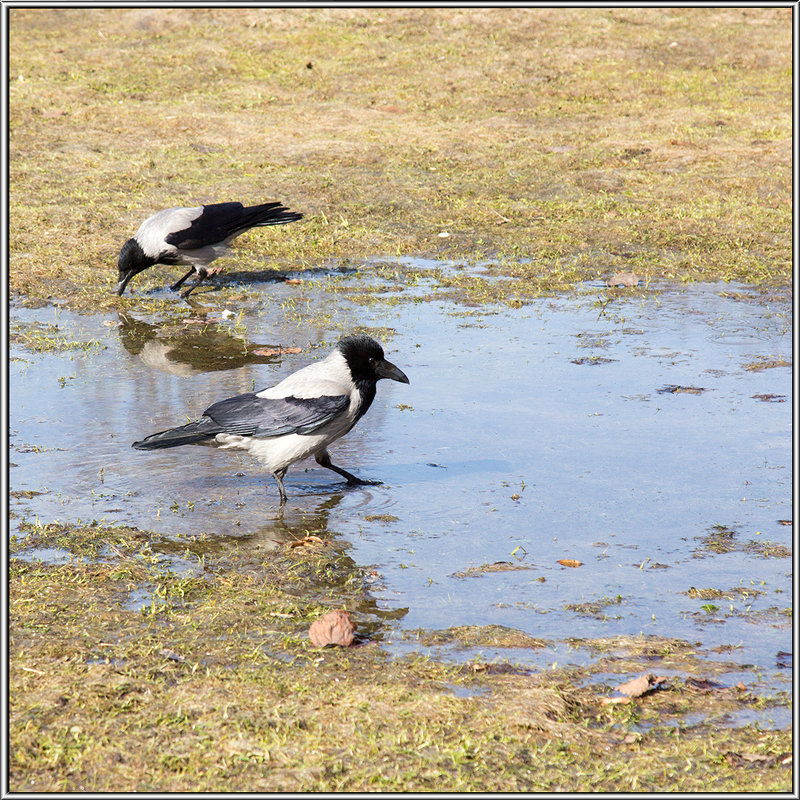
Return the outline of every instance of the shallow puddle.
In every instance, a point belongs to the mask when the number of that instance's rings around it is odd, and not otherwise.
[[[791,311],[788,304],[765,304],[749,291],[726,284],[665,287],[629,294],[587,284],[578,296],[542,298],[520,308],[475,308],[447,300],[423,301],[419,283],[397,296],[417,301],[360,305],[311,285],[265,284],[256,304],[226,310],[222,293],[199,293],[198,304],[168,322],[138,314],[82,317],[52,308],[12,308],[10,382],[11,533],[20,520],[121,523],[171,536],[205,533],[222,548],[231,536],[267,549],[308,534],[334,536],[352,543],[351,558],[378,571],[382,588],[374,590],[380,605],[395,615],[395,652],[419,649],[401,631],[487,625],[507,626],[551,643],[541,650],[468,650],[534,665],[585,663],[594,657],[576,640],[642,634],[696,642],[701,653],[735,665],[759,666],[765,689],[788,689],[791,671],[781,670],[776,654],[791,650],[792,384],[791,361]],[[355,430],[331,448],[335,463],[384,485],[347,489],[332,473],[310,464],[296,466],[286,477],[288,504],[281,511],[275,484],[253,461],[209,448],[192,447],[152,452],[132,451],[131,441],[195,417],[215,400],[271,384],[329,350],[339,336],[359,325],[384,333],[387,356],[408,374],[410,386],[382,381],[373,407]],[[58,346],[31,351],[37,332],[60,337]],[[298,297],[299,314],[284,314],[279,301]]]

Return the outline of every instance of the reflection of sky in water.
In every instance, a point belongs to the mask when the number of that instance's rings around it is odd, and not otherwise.
[[[742,366],[762,357],[792,357],[789,309],[720,297],[731,285],[692,286],[611,303],[601,317],[594,296],[543,298],[520,309],[488,313],[443,302],[360,308],[320,294],[310,299],[313,308],[335,307],[335,329],[283,317],[276,297],[287,288],[270,285],[257,312],[244,315],[249,344],[262,348],[332,342],[356,324],[395,329],[386,354],[410,376],[410,387],[382,381],[373,408],[352,433],[331,448],[335,464],[385,485],[347,490],[332,473],[307,463],[293,467],[285,480],[290,503],[279,513],[275,483],[248,458],[198,447],[142,453],[129,448],[134,439],[193,418],[215,400],[274,383],[330,348],[273,358],[251,355],[231,317],[183,341],[148,318],[119,329],[116,316],[81,317],[46,309],[13,311],[12,323],[57,323],[70,338],[99,338],[106,350],[37,355],[12,347],[11,369],[11,489],[48,491],[13,506],[30,518],[127,524],[169,535],[251,536],[267,544],[326,530],[354,544],[349,554],[361,565],[377,564],[386,588],[376,596],[383,607],[409,608],[400,625],[407,629],[495,623],[550,640],[643,633],[736,647],[719,658],[760,665],[778,682],[789,675],[774,672],[776,652],[791,649],[789,621],[781,612],[791,606],[790,560],[752,553],[764,541],[791,547],[791,528],[777,523],[791,517],[791,371],[785,367],[746,372]],[[684,593],[691,589],[740,587],[761,589],[757,598],[714,601],[714,620]],[[513,656],[544,664],[581,660],[566,644]],[[702,541],[714,524],[735,530],[733,552],[714,554]],[[453,576],[471,567],[514,560],[533,568],[467,577]],[[564,610],[567,605],[617,598],[600,617]],[[703,387],[703,394],[657,392],[667,385]],[[560,567],[561,557],[583,561],[579,570]],[[763,402],[752,395],[780,395],[786,402]],[[572,363],[593,356],[614,359],[606,363]],[[125,340],[135,324],[138,345]],[[151,357],[160,348],[163,369]]]

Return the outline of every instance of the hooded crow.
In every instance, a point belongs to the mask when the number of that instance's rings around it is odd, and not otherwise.
[[[188,208],[176,207],[159,211],[144,221],[134,236],[123,245],[118,258],[119,281],[117,291],[120,296],[133,276],[157,263],[190,266],[189,270],[171,288],[174,292],[195,272],[198,276],[198,281],[181,295],[186,297],[213,272],[206,269],[211,262],[229,251],[228,245],[237,236],[254,227],[284,224],[302,219],[303,214],[289,211],[279,201],[246,207],[236,201]]]
[[[358,334],[342,338],[328,356],[295,372],[273,387],[232,397],[211,405],[198,421],[151,435],[132,445],[135,449],[150,450],[192,444],[208,444],[224,449],[245,450],[258,459],[273,475],[278,485],[281,505],[286,502],[283,479],[290,465],[313,455],[318,464],[343,476],[349,484],[377,483],[362,480],[332,463],[327,449],[330,444],[350,431],[369,408],[375,396],[377,381],[382,377],[409,384],[407,376],[397,367],[385,359],[381,346],[368,335]]]

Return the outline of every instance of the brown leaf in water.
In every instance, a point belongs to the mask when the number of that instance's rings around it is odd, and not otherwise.
[[[607,280],[607,285],[612,286],[633,287],[638,285],[640,279],[634,272],[620,272],[617,273]]]
[[[294,548],[309,545],[314,543],[325,544],[324,540],[317,536],[313,535],[309,535],[301,539],[292,541],[287,543],[289,548]]]
[[[581,566],[583,562],[573,559],[559,559],[557,563],[561,564],[561,565],[566,567],[577,568]]]
[[[303,283],[302,279],[298,278],[286,278],[285,283],[292,285],[297,285]]]
[[[663,676],[658,677],[651,673],[646,673],[617,687],[616,690],[622,694],[632,698],[638,697],[655,688],[667,678]]]
[[[348,613],[341,610],[333,610],[311,624],[309,631],[309,637],[313,645],[317,647],[324,647],[328,645],[350,646],[355,638],[355,629]]]
[[[302,352],[302,348],[298,347],[283,347],[279,346],[278,348],[264,348],[251,351],[254,355],[258,355],[264,357],[268,357],[285,354],[296,354]]]

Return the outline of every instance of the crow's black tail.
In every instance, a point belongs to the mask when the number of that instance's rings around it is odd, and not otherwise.
[[[244,208],[242,214],[241,228],[244,230],[254,227],[285,224],[302,219],[303,214],[298,212],[292,212],[279,202],[273,202]]]
[[[253,227],[284,224],[301,219],[304,215],[289,210],[279,202],[273,202],[247,207],[238,202],[205,205],[200,217],[193,221],[190,229],[179,234],[169,234],[166,238],[168,243],[178,245],[186,250],[230,240]]]
[[[140,441],[132,443],[132,447],[136,449],[145,450],[161,449],[204,442],[212,438],[217,433],[221,432],[221,428],[208,417],[204,417],[199,420],[186,425],[153,434]]]

